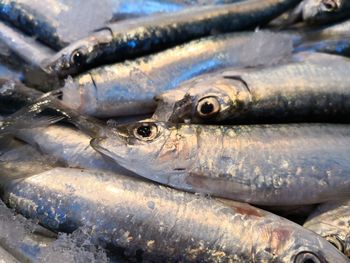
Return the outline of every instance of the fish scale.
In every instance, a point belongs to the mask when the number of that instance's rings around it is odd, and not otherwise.
[[[204,6],[186,9],[175,13],[161,14],[150,17],[146,17],[134,19],[108,25],[101,30],[84,39],[77,41],[59,52],[46,62],[44,67],[49,74],[64,76],[77,74],[85,70],[102,64],[116,62],[137,57],[141,55],[152,53],[195,39],[209,35],[216,31],[223,33],[224,32],[240,31],[262,25],[300,2],[300,0],[252,0],[235,3],[213,6]]]
[[[158,122],[148,121],[122,125],[103,131],[103,137],[92,140],[91,144],[96,150],[113,159],[122,166],[146,178],[183,190],[208,194],[261,205],[301,205],[318,203],[348,197],[350,193],[347,189],[350,183],[349,173],[350,169],[349,163],[350,131],[347,125],[335,124],[308,124],[232,126],[212,126],[179,124],[175,125]],[[139,127],[152,127],[153,137],[149,139],[136,136]],[[234,132],[234,136],[228,136],[230,130]]]
[[[314,54],[301,61],[291,62],[271,67],[238,70],[228,68],[219,72],[204,75],[196,79],[188,81],[176,89],[165,92],[157,96],[158,106],[153,118],[160,121],[183,122],[188,119],[192,123],[230,124],[249,123],[313,122],[321,121],[340,122],[348,122],[348,117],[350,113],[350,81],[348,74],[350,67],[350,59],[324,54]],[[200,116],[201,110],[198,105],[203,100],[216,106],[208,115]]]
[[[249,205],[231,201],[222,201],[194,195],[114,173],[63,168],[56,168],[6,185],[3,197],[16,211],[37,220],[42,224],[58,231],[72,231],[79,227],[85,227],[94,242],[108,244],[113,252],[112,246],[125,248],[124,255],[132,258],[137,254],[145,260],[164,261],[182,260],[188,262],[242,262],[261,261],[291,262],[306,253],[312,253],[317,258],[326,260],[330,263],[347,262],[347,259],[329,244],[316,235],[289,221]],[[8,173],[7,178],[12,176]]]

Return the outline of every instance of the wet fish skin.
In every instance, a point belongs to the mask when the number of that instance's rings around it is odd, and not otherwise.
[[[153,118],[160,121],[183,122],[188,119],[191,123],[211,123],[222,124],[245,123],[298,122],[339,121],[346,122],[350,113],[350,81],[348,74],[350,67],[350,60],[330,55],[320,55],[318,59],[316,53],[313,61],[306,59],[302,61],[292,62],[272,67],[244,70],[226,69],[221,72],[210,74],[193,79],[173,90],[164,93],[157,96],[158,106]]]
[[[340,20],[349,16],[350,12],[350,5],[349,1],[345,0],[304,0],[301,5],[302,18],[304,22],[315,24],[328,23],[333,21]]]
[[[52,50],[44,46],[37,42],[33,38],[26,36],[22,34],[17,30],[10,27],[4,23],[0,21],[0,40],[4,45],[5,43],[8,49],[9,49],[29,65],[39,67],[44,59],[46,59],[54,54]]]
[[[52,229],[70,232],[79,227],[93,228],[92,234],[95,241],[125,248],[125,254],[130,257],[134,257],[137,251],[141,251],[143,259],[158,260],[183,260],[187,262],[209,261],[222,262],[248,262],[253,260],[275,262],[292,262],[306,253],[311,253],[322,262],[347,262],[344,256],[324,240],[291,222],[245,204],[233,202],[222,202],[198,196],[115,174],[93,171],[58,168],[33,176],[17,183],[8,185],[4,197],[11,207],[29,217],[37,219],[44,225]]]
[[[209,35],[213,31],[225,32],[242,30],[264,24],[275,17],[297,4],[301,0],[272,0],[246,1],[238,3],[223,5],[198,7],[171,14],[162,14],[155,16],[130,20],[118,23],[111,24],[86,38],[76,42],[59,52],[43,65],[49,73],[60,76],[73,75],[92,67],[105,63],[109,63],[116,62],[151,52],[159,51],[159,50],[197,38]]]
[[[62,43],[57,33],[53,23],[48,19],[41,14],[30,7],[30,3],[26,4],[22,2],[11,0],[0,0],[0,18],[11,23],[15,26],[19,28],[24,31],[31,36],[35,36],[39,38],[42,42],[47,44],[57,50],[68,44],[66,43]]]
[[[347,256],[350,257],[350,230],[349,226],[350,208],[350,200],[343,200],[341,201],[334,201],[319,205],[317,209],[311,214],[305,223],[304,227],[316,233],[325,238],[341,251]]]
[[[232,34],[193,41],[184,45],[167,50],[154,55],[146,56],[132,61],[99,67],[68,81],[63,91],[63,102],[67,105],[78,110],[83,113],[100,117],[106,117],[136,114],[150,113],[154,111],[155,105],[153,98],[158,93],[174,88],[181,83],[186,80],[201,74],[228,66],[233,66],[239,64],[237,53],[241,51],[241,46],[249,40],[252,33],[243,33],[241,34]],[[216,50],[215,53],[209,51]]]
[[[41,152],[55,159],[63,166],[79,168],[92,169],[120,172],[132,176],[132,173],[126,170],[110,160],[105,158],[99,153],[94,150],[89,144],[91,139],[86,135],[70,127],[66,127],[61,125],[50,125],[52,126],[29,129],[25,129],[17,130],[13,132],[16,137],[30,144]]]
[[[41,92],[34,89],[30,89],[20,82],[12,79],[0,78],[0,111],[2,115],[11,114],[19,110],[26,105],[30,103],[34,103],[36,99],[43,95]]]
[[[121,125],[112,129],[105,129],[104,134],[92,140],[91,144],[96,150],[113,159],[119,164],[139,175],[154,181],[180,189],[192,192],[204,193],[259,205],[277,206],[282,205],[299,205],[314,204],[330,200],[341,199],[350,195],[348,188],[350,181],[349,174],[350,170],[349,161],[350,130],[348,125],[333,124],[296,124],[233,126],[223,126],[174,124],[150,121]],[[298,191],[298,195],[293,194]]]
[[[337,39],[329,39],[318,41],[313,41],[305,43],[297,47],[295,51],[298,52],[305,51],[309,51],[320,52],[350,57],[350,36],[345,36],[347,37],[340,37]]]

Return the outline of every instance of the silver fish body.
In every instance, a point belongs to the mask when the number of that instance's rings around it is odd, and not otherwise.
[[[17,30],[10,27],[4,23],[0,21],[0,42],[4,45],[20,58],[26,63],[30,66],[40,67],[41,63],[46,59],[53,55],[53,51],[45,46],[44,46],[37,42],[32,38],[22,34]]]
[[[294,205],[313,204],[346,197],[350,195],[349,187],[350,181],[350,157],[349,153],[350,141],[350,130],[348,125],[312,124],[225,126],[174,124],[150,121],[121,125],[112,129],[105,129],[103,135],[92,140],[91,144],[97,150],[113,159],[125,168],[154,181],[187,191],[203,193],[260,205]]]
[[[91,230],[91,234],[96,243],[124,248],[127,256],[159,261],[214,262],[249,262],[253,261],[282,262],[302,262],[305,258],[321,262],[337,263],[348,262],[346,258],[326,241],[316,235],[289,221],[245,204],[233,202],[222,202],[198,196],[115,174],[98,171],[89,171],[58,168],[6,185],[3,198],[15,209],[24,215],[37,220],[45,226],[58,231],[72,231],[81,226]]]
[[[301,13],[302,20],[308,23],[316,24],[327,23],[338,20],[348,17],[350,13],[350,5],[349,1],[345,0],[304,0],[300,5],[299,9]]]
[[[313,231],[326,239],[346,255],[350,258],[350,224],[349,226],[350,218],[350,200],[344,200],[342,201],[337,201],[325,203],[320,205],[309,217],[303,226],[306,228]]]
[[[16,137],[30,144],[35,147],[37,147],[40,152],[44,153],[58,161],[63,166],[79,168],[94,169],[123,172],[131,176],[131,172],[129,172],[110,160],[106,158],[94,150],[90,145],[90,138],[86,135],[72,128],[56,125],[50,125],[52,126],[30,129],[24,129],[13,131]]]
[[[149,56],[132,61],[105,66],[92,70],[87,73],[75,77],[72,81],[68,81],[63,92],[63,102],[71,107],[79,110],[80,112],[100,117],[107,117],[125,115],[131,115],[147,113],[154,111],[155,105],[153,97],[160,92],[171,89],[183,82],[197,75],[227,66],[233,66],[239,63],[235,56],[241,49],[241,45],[247,42],[251,34],[245,34],[241,35],[229,35],[221,37],[213,37],[201,40],[196,40],[190,43]]]
[[[99,31],[72,44],[59,52],[43,64],[43,66],[49,74],[64,76],[77,74],[89,68],[95,67],[102,64],[116,62],[142,55],[151,53],[168,48],[172,46],[210,35],[213,31],[226,32],[239,31],[267,23],[270,20],[297,4],[301,0],[251,0],[231,4],[219,5],[212,5],[190,8],[179,12],[129,20],[108,25]]]
[[[183,122],[188,119],[191,123],[259,123],[309,121],[315,122],[322,121],[347,121],[350,113],[350,79],[348,73],[350,69],[350,60],[332,55],[315,55],[311,58],[306,58],[301,61],[296,61],[272,67],[242,70],[228,69],[221,72],[200,76],[183,84],[176,89],[166,92],[157,96],[158,106],[153,118],[160,121]]]

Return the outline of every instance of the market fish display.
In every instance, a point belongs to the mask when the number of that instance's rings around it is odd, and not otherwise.
[[[248,205],[234,202],[221,202],[130,178],[121,175],[102,172],[58,168],[29,177],[24,180],[6,185],[3,197],[10,206],[27,216],[39,220],[43,225],[58,231],[72,231],[80,226],[91,230],[95,241],[124,248],[126,256],[135,257],[137,253],[144,259],[158,260],[179,260],[189,262],[207,261],[224,262],[248,262],[253,261],[304,262],[305,259],[311,259],[315,262],[348,262],[345,257],[326,241],[309,231],[287,220]]]
[[[349,57],[350,37],[348,28],[349,2],[342,0],[229,0],[83,0],[0,0],[0,88],[0,258],[8,252],[17,260],[23,262],[134,262],[250,262],[333,263],[349,262],[348,213],[350,177],[350,133],[349,124]]]
[[[350,113],[350,80],[348,72],[350,71],[350,60],[330,55],[314,56],[313,62],[308,59],[302,61],[292,62],[276,66],[253,69],[226,69],[222,72],[197,77],[175,89],[157,96],[158,108],[153,118],[157,120],[168,121],[176,123],[187,120],[193,123],[223,123],[227,124],[244,123],[294,122],[341,121],[347,121]]]
[[[72,79],[68,80],[63,91],[63,103],[82,113],[100,117],[106,117],[152,113],[156,105],[153,97],[162,92],[173,89],[185,81],[193,78],[204,73],[228,67],[244,65],[253,65],[260,62],[261,64],[276,63],[282,60],[288,60],[291,55],[293,47],[292,38],[287,35],[268,32],[261,32],[257,33],[244,33],[230,34],[197,40],[156,54],[140,58],[133,61],[104,66],[91,70]],[[240,55],[249,51],[244,49],[247,45],[254,46],[262,52],[250,53],[252,60],[248,61]],[[263,46],[271,45],[270,49],[261,48],[259,44]]]
[[[350,201],[347,199],[342,201],[332,202],[326,203],[321,205],[311,214],[306,222],[305,221],[304,227],[311,230],[316,233],[323,237],[331,243],[346,255],[350,258],[350,228],[349,224],[350,212]]]
[[[140,18],[110,24],[86,38],[76,41],[44,63],[44,66],[49,74],[58,75],[62,77],[83,72],[81,71],[103,64],[117,62],[147,53],[153,53],[171,46],[209,35],[215,31],[224,32],[240,31],[258,26],[263,25],[275,17],[297,4],[301,0],[251,0],[230,4],[190,8],[175,13],[155,15],[150,17]]]
[[[213,195],[260,205],[295,205],[321,203],[329,200],[342,199],[350,196],[349,188],[350,182],[350,157],[349,153],[350,139],[350,130],[347,125],[333,124],[311,124],[228,126],[220,126],[177,124],[149,121],[145,121],[103,129],[98,137],[92,140],[91,144],[96,150],[113,159],[122,166],[145,178],[183,190]]]

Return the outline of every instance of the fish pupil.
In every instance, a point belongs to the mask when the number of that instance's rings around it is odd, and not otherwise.
[[[324,1],[323,6],[324,4],[324,7],[328,10],[335,10],[337,7],[336,3],[333,2],[335,1]]]
[[[74,63],[78,64],[76,65],[81,65],[83,62],[83,54],[81,52],[77,52],[73,54],[73,59]]]
[[[212,103],[206,102],[201,106],[201,113],[204,114],[208,114],[212,113],[214,109],[214,105]]]
[[[141,136],[146,138],[151,136],[151,134],[152,132],[150,127],[148,126],[142,126],[137,129],[137,133]]]
[[[317,263],[312,259],[307,259],[302,263]]]

